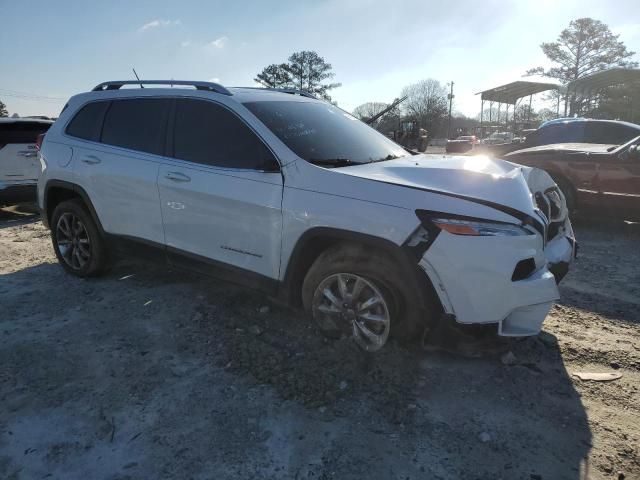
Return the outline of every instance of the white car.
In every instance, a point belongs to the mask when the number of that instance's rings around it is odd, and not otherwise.
[[[0,205],[11,202],[35,200],[37,179],[40,172],[40,164],[37,157],[37,148],[36,143],[38,135],[44,134],[53,122],[48,120],[29,118],[0,118]]]
[[[495,324],[500,335],[521,336],[537,334],[553,302],[559,298],[554,271],[560,279],[574,257],[576,243],[562,194],[544,171],[483,157],[441,157],[413,154],[340,109],[301,92],[246,88],[228,88],[209,82],[143,81],[147,88],[122,88],[138,82],[123,81],[100,84],[93,91],[74,96],[44,139],[41,151],[42,172],[37,189],[43,221],[50,226],[55,254],[66,271],[83,277],[103,272],[113,252],[157,254],[163,261],[261,289],[307,311],[323,333],[331,336],[352,335],[360,346],[371,351],[380,349],[391,335],[407,339],[417,338],[438,318],[454,319],[461,324]]]
[[[514,138],[513,133],[509,132],[495,132],[488,137],[482,140],[482,144],[489,145],[499,144],[512,143]]]

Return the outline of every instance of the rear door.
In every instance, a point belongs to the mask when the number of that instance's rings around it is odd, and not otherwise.
[[[38,135],[47,131],[50,125],[43,122],[31,122],[23,120],[12,122],[0,122],[0,182],[13,183],[35,183],[39,176],[40,169],[35,142]]]
[[[283,182],[276,158],[252,129],[227,107],[209,100],[180,98],[175,101],[172,131],[169,138],[173,159],[164,163],[160,168],[158,180],[168,255],[172,262],[218,274],[220,266],[228,279],[235,274],[242,275],[242,280],[277,280],[279,272],[282,219],[281,209]]]
[[[162,246],[164,239],[157,182],[158,170],[164,154],[168,113],[171,100],[167,98],[123,98],[89,103],[74,118],[67,128],[66,135],[73,135],[77,138],[73,145],[73,167],[78,183],[88,194],[105,231],[112,234],[150,242]]]

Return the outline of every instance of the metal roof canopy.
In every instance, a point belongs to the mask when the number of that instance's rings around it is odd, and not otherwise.
[[[552,83],[535,82],[525,81],[517,81],[504,85],[480,92],[476,93],[481,95],[482,100],[515,105],[518,99],[548,90],[559,89],[559,85]]]
[[[575,80],[567,85],[568,90],[572,92],[579,92],[584,93],[599,90],[608,87],[638,81],[640,82],[640,69],[613,68],[607,70],[601,71]]]

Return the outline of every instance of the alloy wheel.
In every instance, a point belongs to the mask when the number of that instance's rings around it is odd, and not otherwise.
[[[75,270],[81,270],[90,261],[91,255],[91,245],[89,236],[85,226],[78,216],[69,212],[62,214],[58,220],[56,227],[56,242],[59,253],[67,265]]]
[[[328,332],[335,332],[350,333],[358,345],[366,351],[377,351],[386,343],[390,329],[390,318],[389,307],[384,297],[378,288],[371,282],[365,278],[355,274],[347,273],[339,273],[328,276],[318,286],[314,294],[312,306],[313,316],[320,328]]]

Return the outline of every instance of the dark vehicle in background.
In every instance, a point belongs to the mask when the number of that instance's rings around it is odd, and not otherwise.
[[[510,152],[539,146],[566,143],[621,145],[640,135],[640,126],[632,123],[612,120],[601,120],[581,118],[566,118],[552,120],[544,123],[536,130],[528,133],[521,143],[508,143],[484,146],[475,153],[480,153],[500,157]]]
[[[505,159],[512,162],[542,169],[549,173],[565,195],[569,209],[595,210],[617,218],[640,219],[640,135],[640,131],[634,139],[616,144],[612,142],[606,144],[584,143],[558,143],[522,149],[505,155]],[[609,137],[600,136],[599,140],[610,139],[620,140],[623,136],[620,131],[609,131]],[[624,122],[607,122],[618,124]]]
[[[428,134],[427,130],[421,127],[419,122],[414,120],[404,120],[399,123],[398,130],[393,132],[390,136],[395,142],[408,149],[420,152],[425,152],[428,145]]]
[[[447,140],[446,149],[446,153],[462,153],[467,152],[473,149],[475,145],[479,144],[479,139],[474,135],[465,135],[457,137],[455,140]]]
[[[34,118],[0,118],[0,206],[12,203],[36,200],[36,187],[39,174],[41,169],[37,154],[37,142],[38,136],[45,133],[54,121]]]
[[[524,148],[561,143],[578,143],[620,145],[640,135],[640,125],[626,122],[610,120],[580,119],[547,122],[538,129],[527,136],[523,144]]]

